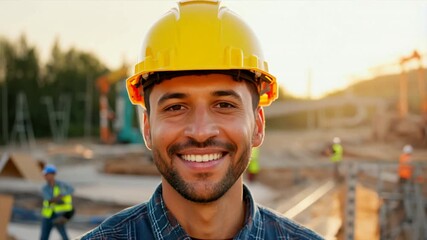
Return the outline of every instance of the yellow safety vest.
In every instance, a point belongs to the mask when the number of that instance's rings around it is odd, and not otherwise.
[[[333,154],[331,158],[331,161],[334,162],[340,162],[342,159],[343,153],[343,149],[341,145],[339,144],[333,144],[332,146]]]
[[[248,172],[254,174],[255,174],[259,173],[260,169],[259,162],[259,149],[257,148],[253,148],[252,150],[250,162],[248,168]]]
[[[51,217],[53,213],[59,213],[68,212],[73,210],[72,200],[72,196],[70,195],[66,195],[61,198],[62,202],[63,203],[49,203],[49,200],[44,200],[43,203],[43,207],[41,213],[41,215],[45,218],[49,218]],[[60,195],[60,189],[56,184],[53,189],[53,197],[56,197]]]

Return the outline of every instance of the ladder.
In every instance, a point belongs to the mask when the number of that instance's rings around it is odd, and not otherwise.
[[[71,97],[68,95],[60,95],[58,103],[58,108],[55,110],[52,98],[51,96],[46,96],[42,98],[42,102],[46,104],[49,120],[50,127],[53,139],[57,143],[61,143],[66,140],[68,136],[69,124],[71,105]]]
[[[353,240],[354,236],[356,208],[356,194],[357,180],[358,166],[356,163],[348,162],[347,166],[346,187],[345,213],[344,226],[344,240]]]
[[[13,146],[17,145],[18,137],[19,139],[19,143],[21,147],[27,145],[31,148],[35,149],[35,139],[31,121],[30,116],[27,99],[25,93],[21,92],[17,95],[15,119],[11,134],[11,142]]]

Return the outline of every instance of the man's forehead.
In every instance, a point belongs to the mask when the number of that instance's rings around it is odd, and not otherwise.
[[[174,96],[176,98],[184,98],[194,94],[202,95],[204,94],[218,97],[225,96],[239,95],[238,98],[242,99],[250,96],[243,93],[248,89],[243,81],[236,81],[231,76],[223,74],[208,74],[204,75],[188,75],[176,77],[164,81],[154,86],[151,95],[155,95],[155,98],[164,98],[164,95]]]
[[[232,76],[224,74],[202,74],[198,75],[189,75],[179,76],[164,80],[157,85],[165,88],[169,87],[174,88],[179,88],[180,86],[185,87],[200,87],[207,88],[205,87],[224,86],[229,86],[227,87],[243,85],[242,84],[243,81],[238,81],[234,80]],[[155,85],[154,89],[157,87]]]

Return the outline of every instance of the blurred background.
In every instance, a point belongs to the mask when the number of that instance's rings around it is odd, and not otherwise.
[[[280,90],[278,101],[265,108],[267,137],[259,150],[259,170],[254,178],[244,178],[258,201],[317,231],[329,239],[427,239],[426,213],[427,135],[427,1],[267,1],[225,0],[221,3],[241,15],[255,31],[262,45],[270,70],[278,78]],[[128,100],[124,82],[136,63],[143,37],[154,22],[171,8],[176,6],[176,1],[33,1],[29,0],[13,1],[1,0],[0,5],[0,202],[0,206],[0,239],[36,239],[39,233],[42,201],[40,190],[44,180],[41,174],[42,166],[51,162],[58,167],[58,178],[72,184],[76,190],[74,198],[76,215],[69,224],[69,235],[76,236],[85,233],[114,212],[148,199],[159,182],[160,177],[142,140],[135,108]],[[412,176],[406,188],[399,184],[399,159],[404,146],[412,146]],[[344,149],[338,165],[334,159],[333,144],[339,144]],[[60,238],[54,230],[52,239]]]

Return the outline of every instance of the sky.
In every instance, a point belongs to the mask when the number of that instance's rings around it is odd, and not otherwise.
[[[331,91],[344,88],[351,83],[372,77],[374,73],[395,65],[401,57],[408,56],[416,49],[424,55],[424,66],[427,66],[427,1],[393,0],[350,0],[344,1],[308,0],[277,0],[273,1],[259,0],[223,0],[222,4],[240,15],[256,32],[261,44],[271,73],[276,76],[280,85],[288,92],[296,96],[317,98]],[[151,1],[147,0],[102,1],[64,0],[0,0],[0,35],[12,41],[17,40],[22,34],[26,35],[28,43],[37,47],[42,61],[48,59],[53,44],[57,38],[63,51],[73,47],[94,54],[111,69],[119,68],[124,61],[133,66],[136,62],[144,36],[152,24],[170,9],[176,6],[176,1],[166,0]]]

